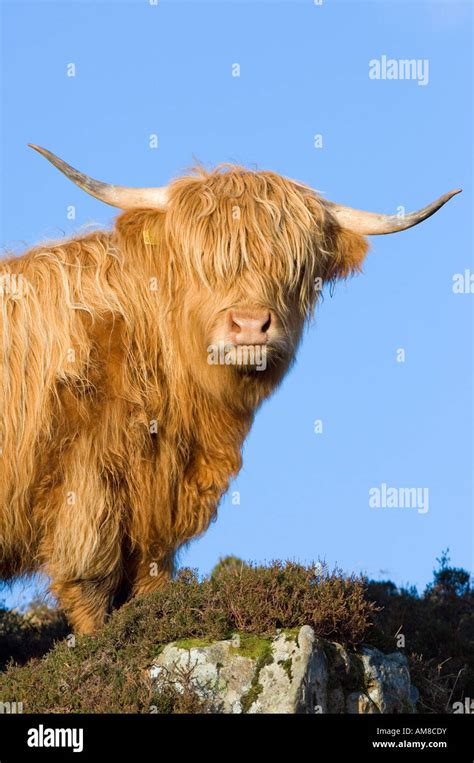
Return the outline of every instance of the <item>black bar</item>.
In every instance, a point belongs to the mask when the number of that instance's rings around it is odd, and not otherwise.
[[[243,763],[255,757],[257,747],[266,760],[272,756],[281,761],[292,749],[295,756],[310,755],[310,760],[352,760],[356,754],[375,760],[410,758],[425,761],[449,760],[458,763],[471,763],[474,759],[474,718],[470,715],[256,715],[53,715],[13,715],[0,715],[0,763],[16,763],[28,760],[94,761],[120,759],[140,763],[144,759],[157,761],[170,754],[182,760],[186,756],[204,756],[212,761],[241,755]],[[82,745],[79,731],[83,729],[82,750],[76,752],[70,747],[28,747],[28,740],[46,743],[50,740],[68,742],[78,748]],[[64,735],[57,737],[47,729],[65,729]],[[77,736],[71,736],[74,728]]]

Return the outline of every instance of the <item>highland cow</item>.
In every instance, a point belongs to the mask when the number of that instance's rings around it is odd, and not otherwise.
[[[257,409],[281,381],[292,362],[306,321],[310,318],[322,285],[359,271],[368,248],[364,235],[391,233],[414,226],[440,208],[457,190],[447,194],[421,211],[401,217],[362,212],[324,200],[310,187],[270,172],[251,171],[229,164],[208,172],[201,168],[163,188],[141,189],[107,185],[83,175],[46,150],[34,147],[88,193],[123,210],[111,231],[94,231],[60,242],[43,244],[3,261],[1,284],[1,371],[0,578],[6,579],[40,570],[50,576],[50,586],[77,632],[90,633],[99,628],[111,610],[134,595],[160,588],[171,577],[176,550],[206,530],[230,481],[240,471],[242,446]]]

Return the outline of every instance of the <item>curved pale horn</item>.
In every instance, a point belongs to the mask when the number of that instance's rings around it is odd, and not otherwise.
[[[336,220],[340,226],[363,235],[379,235],[397,232],[410,228],[425,220],[436,212],[455,195],[461,192],[461,189],[455,189],[443,195],[427,206],[415,212],[408,213],[403,216],[378,214],[354,209],[323,199],[323,203],[328,207],[331,214]]]
[[[122,209],[166,207],[168,194],[167,187],[145,188],[133,188],[108,184],[94,179],[78,171],[51,152],[46,149],[33,144],[27,144],[46,158],[73,182],[89,194],[108,204]]]

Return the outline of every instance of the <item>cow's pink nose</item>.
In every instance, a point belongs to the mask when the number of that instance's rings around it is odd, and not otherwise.
[[[267,333],[271,324],[271,316],[269,310],[233,310],[230,314],[230,321],[231,325],[230,330],[231,338],[234,343],[238,345],[258,345],[265,344],[268,340]]]

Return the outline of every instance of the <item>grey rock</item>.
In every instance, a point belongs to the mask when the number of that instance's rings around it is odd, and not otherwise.
[[[316,706],[326,706],[326,695],[327,673],[326,658],[322,649],[317,646],[314,631],[308,626],[303,626],[295,639],[282,632],[272,642],[272,661],[260,669],[258,677],[258,684],[261,690],[257,698],[251,705],[248,712],[253,714],[264,713],[284,713],[315,712]]]
[[[214,643],[208,646],[198,646],[187,649],[171,644],[167,645],[151,669],[150,675],[158,684],[162,681],[171,681],[178,692],[183,692],[186,686],[191,685],[201,699],[209,703],[216,712],[229,713],[242,713],[241,699],[250,689],[255,670],[255,661],[251,658],[242,656],[237,653],[232,640],[227,640]]]
[[[402,653],[385,654],[372,647],[362,647],[359,653],[351,652],[341,645],[318,638],[310,626],[304,626],[297,632],[279,631],[273,640],[261,639],[257,656],[252,656],[252,650],[246,649],[245,637],[236,634],[230,639],[203,645],[191,641],[185,647],[176,643],[167,645],[152,667],[150,673],[158,692],[162,681],[172,682],[178,692],[190,687],[206,702],[210,712],[263,714],[274,713],[387,713],[416,712],[417,690],[411,685],[407,661]]]
[[[361,657],[364,669],[365,682],[367,695],[378,709],[379,713],[413,713],[415,709],[411,694],[411,687],[410,676],[406,658],[402,653],[397,652],[386,655],[372,647],[363,647],[361,651]]]

